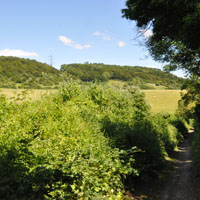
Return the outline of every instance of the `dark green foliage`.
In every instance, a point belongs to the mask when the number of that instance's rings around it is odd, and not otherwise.
[[[186,120],[182,117],[175,117],[172,121],[171,119],[171,124],[176,127],[179,132],[185,137],[189,136],[188,135],[188,131],[187,124]]]
[[[182,89],[184,89],[187,91],[182,93],[182,97],[180,101],[179,102],[178,116],[180,116],[188,122],[189,122],[190,119],[193,119],[197,124],[200,123],[200,78],[196,76],[192,75],[185,83],[182,87]]]
[[[149,29],[152,30],[152,36],[148,38],[147,42],[147,46],[151,54],[155,60],[169,63],[168,68],[170,70],[182,69],[189,73],[193,73],[199,76],[200,74],[199,68],[200,68],[199,60],[200,54],[200,41],[199,39],[200,29],[199,25],[200,21],[200,9],[199,2],[195,0],[188,1],[172,0],[165,1],[143,0],[126,0],[126,8],[122,10],[123,16],[128,19],[136,21],[137,26],[141,32]]]
[[[176,89],[180,88],[183,81],[183,79],[177,77],[169,73],[163,72],[161,70],[153,68],[142,67],[134,66],[136,67],[126,66],[109,65],[99,64],[91,64],[87,63],[89,64],[76,64],[62,65],[60,70],[63,72],[66,72],[76,79],[79,79],[83,81],[93,81],[97,80],[98,81],[119,80],[132,82],[135,85],[141,86],[141,89],[150,89],[148,88],[143,88],[146,87],[144,83],[152,83],[154,84],[166,86],[167,88],[171,88]]]
[[[195,121],[194,125],[195,131],[195,135],[193,137],[192,150],[194,158],[195,164],[196,164],[197,172],[198,177],[200,178],[200,127],[199,123],[196,123]]]
[[[162,0],[161,1],[147,0],[126,0],[126,8],[122,11],[124,16],[128,19],[137,21],[137,27],[146,27],[151,24],[153,31],[155,40],[160,41],[166,36],[175,41],[180,41],[189,48],[196,50],[200,48],[200,42],[199,38],[200,30],[199,25],[200,21],[199,2],[195,0],[186,1],[174,0],[170,0],[166,1]]]
[[[188,74],[192,73],[198,75],[199,77],[200,73],[199,67],[200,67],[199,63],[200,51],[189,49],[180,42],[178,41],[173,41],[168,38],[167,37],[160,41],[155,41],[153,37],[146,42],[146,43],[150,53],[153,58],[157,61],[168,63],[168,65],[164,66],[164,70],[170,72],[168,71],[173,71],[178,69],[182,69]]]
[[[188,90],[187,91],[186,93],[182,95],[182,99],[180,102],[179,109],[179,113],[183,116],[184,116],[186,120],[191,119],[193,120],[193,126],[195,133],[193,139],[193,151],[195,163],[196,163],[198,176],[200,176],[200,78],[196,76],[191,76],[191,79],[188,80],[184,86],[184,89]]]

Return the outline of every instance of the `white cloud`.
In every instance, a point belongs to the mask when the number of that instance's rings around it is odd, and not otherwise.
[[[117,44],[119,47],[123,47],[126,46],[126,43],[115,38],[109,36],[102,32],[94,32],[93,35],[97,36],[104,40],[111,41],[111,40],[117,42]]]
[[[149,29],[143,29],[139,31],[144,35],[144,37],[148,39],[149,38],[153,35],[153,32]]]
[[[75,44],[73,47],[80,50],[91,48],[93,47],[90,45],[85,45]]]
[[[118,45],[119,47],[123,47],[126,46],[126,43],[122,41],[118,41]]]
[[[65,36],[58,36],[58,38],[62,43],[63,41],[64,45],[69,46],[73,48],[81,50],[85,49],[92,48],[92,46],[88,44],[86,45],[82,45],[78,43],[75,42],[69,38],[68,38]]]
[[[68,46],[72,46],[74,42],[74,41],[71,40],[71,39],[64,36],[59,36],[58,39],[64,43],[64,44]]]
[[[94,35],[97,36],[101,37],[103,40],[107,40],[107,41],[111,40],[111,37],[105,34],[106,33],[98,32],[94,32]]]
[[[7,56],[22,57],[32,57],[39,56],[37,53],[33,52],[26,52],[21,50],[15,49],[5,49],[0,51],[0,56]]]

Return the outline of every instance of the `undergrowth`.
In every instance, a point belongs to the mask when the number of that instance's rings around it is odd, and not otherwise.
[[[176,147],[177,143],[182,139],[178,130],[171,121],[160,114],[152,114],[149,107],[144,100],[144,94],[140,92],[137,88],[131,87],[126,90],[118,90],[102,84],[93,83],[85,85],[77,82],[69,82],[62,86],[57,94],[47,96],[37,101],[25,101],[20,103],[15,101],[8,101],[4,96],[0,96],[0,198],[10,200],[36,200],[49,199],[53,200],[78,199],[112,199],[110,200],[125,199],[124,190],[132,190],[131,186],[132,182],[136,176],[155,175],[165,164],[165,156]]]

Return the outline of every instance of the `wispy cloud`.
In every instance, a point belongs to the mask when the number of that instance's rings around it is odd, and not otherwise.
[[[153,34],[153,32],[149,29],[141,29],[140,31],[146,39],[150,38]]]
[[[73,48],[81,50],[85,49],[92,48],[92,46],[88,44],[84,45],[82,45],[73,41],[73,40],[65,36],[58,36],[58,39],[62,42],[63,42],[64,45],[69,46]]]
[[[126,46],[126,43],[122,41],[118,41],[118,45],[119,47],[123,47]]]
[[[94,32],[94,35],[100,37],[104,40],[108,40],[107,41],[111,40],[111,37],[104,33],[100,32]]]
[[[5,49],[0,51],[0,56],[7,56],[22,57],[32,57],[39,56],[37,53],[33,52],[26,52],[21,50],[15,49]]]
[[[126,46],[126,43],[120,40],[110,36],[102,32],[94,32],[93,35],[99,37],[103,40],[112,41],[116,42],[118,47],[122,47]]]
[[[75,42],[71,40],[71,39],[64,36],[60,36],[57,38],[65,44],[63,45],[72,46],[74,43]]]

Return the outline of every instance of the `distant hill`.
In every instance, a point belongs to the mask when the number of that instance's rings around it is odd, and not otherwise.
[[[97,81],[119,80],[124,81],[140,86],[141,89],[153,89],[151,84],[153,84],[157,86],[163,86],[167,89],[179,89],[183,83],[184,79],[178,77],[170,73],[164,72],[159,69],[135,66],[128,66],[108,65],[95,63],[93,64],[86,63],[84,64],[70,64],[66,65],[66,64],[62,65],[60,70],[69,74],[73,77],[77,79],[81,79],[83,81],[92,81],[99,80]]]
[[[9,88],[36,88],[53,87],[59,84],[63,79],[61,74],[60,71],[46,64],[38,62],[38,61],[28,59],[13,57],[6,57],[2,56],[1,58],[0,56],[0,87]]]
[[[58,70],[46,64],[33,60],[21,58],[13,57],[6,57],[2,56],[0,59],[0,88],[57,88],[60,82],[63,82],[70,78],[79,79],[85,82],[92,81],[101,81],[103,82],[116,80],[118,81],[122,81],[129,85],[136,85],[143,89],[154,89],[158,87],[169,89],[179,89],[184,80],[173,75],[169,73],[164,72],[159,69],[143,67],[133,66],[127,66],[109,65],[98,63],[91,64],[87,63],[83,64],[65,64],[61,65],[61,69]]]

